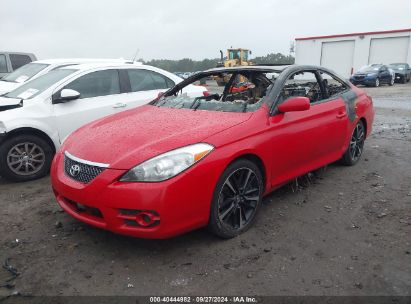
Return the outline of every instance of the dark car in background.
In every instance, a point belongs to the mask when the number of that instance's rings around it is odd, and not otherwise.
[[[350,82],[355,85],[375,86],[376,88],[382,84],[389,84],[391,87],[394,83],[395,79],[394,75],[386,65],[380,64],[373,64],[371,65],[365,66],[360,69],[350,77]]]
[[[12,52],[4,52],[0,51],[0,78],[29,63],[33,61],[36,61],[37,59],[35,55],[30,53]]]
[[[405,84],[406,82],[410,81],[411,75],[411,69],[408,63],[393,63],[388,66],[395,72],[395,81],[398,82]]]

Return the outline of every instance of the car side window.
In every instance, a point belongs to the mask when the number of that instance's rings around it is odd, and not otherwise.
[[[30,57],[26,55],[14,54],[10,54],[10,59],[13,70],[15,70],[31,62],[31,58]]]
[[[156,89],[154,81],[151,76],[151,75],[150,71],[142,69],[129,69],[127,71],[129,78],[132,92],[145,91],[154,90]]]
[[[6,60],[6,56],[4,54],[0,54],[0,72],[5,73],[7,73],[8,72]]]
[[[168,89],[174,86],[175,84],[174,82],[165,76],[155,72],[151,72],[151,75],[154,81],[157,90],[158,89]]]
[[[350,87],[345,84],[345,83],[338,79],[334,76],[326,72],[320,70],[320,74],[323,82],[323,89],[324,87],[326,97],[330,98],[336,96],[345,91]]]
[[[94,97],[111,95],[120,93],[119,75],[117,70],[104,70],[90,73],[80,77],[63,88],[66,89],[71,89],[80,92],[80,99],[85,98],[90,98]]]
[[[293,97],[299,96],[306,97],[310,99],[310,103],[314,103],[323,99],[321,89],[316,77],[315,73],[311,71],[302,71],[291,75],[287,80],[284,85],[280,93],[279,102],[281,102]]]
[[[152,71],[141,69],[128,69],[127,72],[130,80],[131,90],[133,92],[153,90],[163,89],[167,89],[172,87],[175,85],[173,81],[162,75],[158,73]]]

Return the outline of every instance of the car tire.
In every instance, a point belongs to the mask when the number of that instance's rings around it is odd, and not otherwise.
[[[379,78],[376,78],[374,85],[375,87],[379,87],[380,86],[380,82]]]
[[[389,83],[389,86],[393,86],[395,81],[395,77],[392,77]]]
[[[356,164],[359,160],[360,159],[363,152],[364,145],[365,139],[365,128],[364,124],[362,120],[359,120],[354,129],[351,137],[349,146],[341,159],[341,163],[347,166],[352,166]]]
[[[49,173],[50,168],[54,153],[53,149],[49,143],[41,137],[33,135],[23,134],[6,139],[0,146],[0,176],[10,181],[21,182],[37,179],[46,175]]]
[[[219,179],[214,192],[211,206],[209,223],[208,227],[211,232],[222,238],[232,238],[248,230],[252,225],[255,219],[261,204],[263,192],[263,177],[261,171],[255,163],[245,159],[239,159],[228,166]]]
[[[401,82],[402,84],[406,84],[407,80],[407,79],[405,75],[401,80]]]

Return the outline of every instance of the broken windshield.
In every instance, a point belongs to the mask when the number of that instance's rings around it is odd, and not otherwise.
[[[240,71],[240,72],[208,74],[208,75],[198,78],[182,87],[175,88],[165,95],[150,103],[160,107],[181,108],[196,110],[223,111],[228,112],[249,112],[254,111],[262,105],[264,99],[270,91],[278,74],[272,71],[268,73],[259,71]],[[201,93],[191,93],[195,91],[189,89],[192,85],[205,87],[208,91]]]

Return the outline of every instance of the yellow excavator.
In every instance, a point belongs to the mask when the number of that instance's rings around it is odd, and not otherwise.
[[[249,59],[249,55],[253,54],[250,50],[241,48],[230,48],[228,49],[227,50],[227,56],[225,60],[224,61],[223,51],[220,50],[221,60],[222,61],[218,62],[217,67],[229,67],[244,66],[253,65],[253,64]],[[219,86],[223,86],[228,82],[229,78],[230,77],[226,76],[224,77],[216,77],[214,78],[217,83]]]

